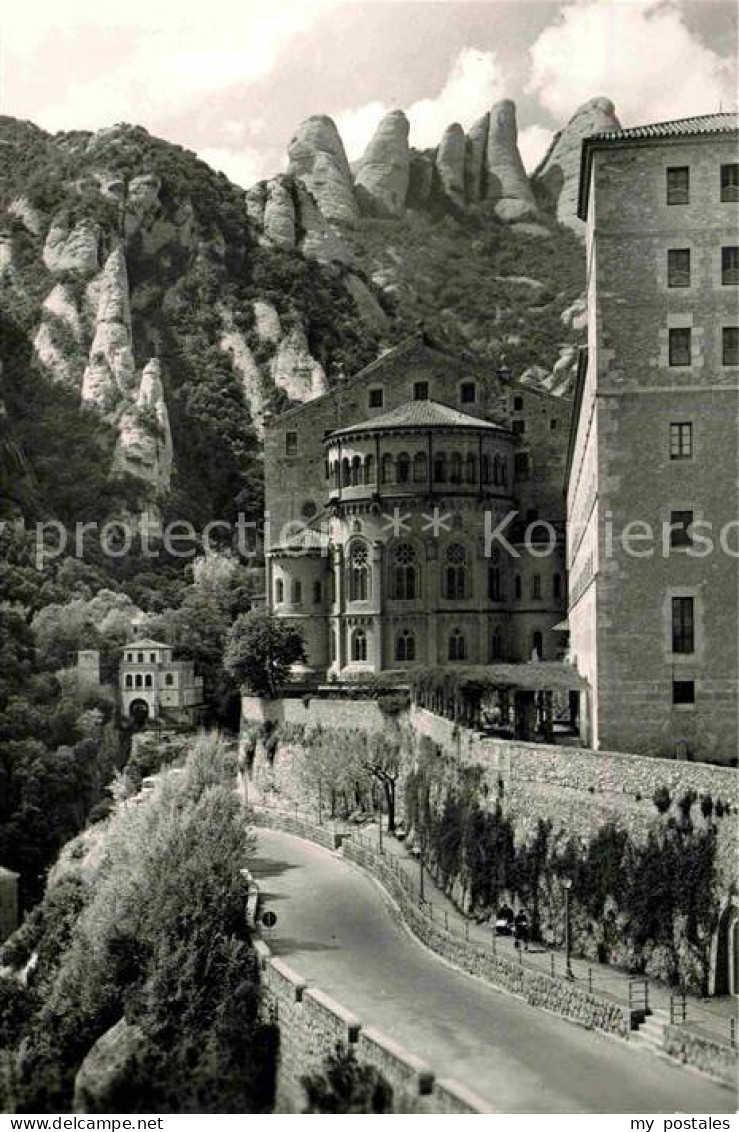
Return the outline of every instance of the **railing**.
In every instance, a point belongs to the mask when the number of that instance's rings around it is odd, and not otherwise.
[[[629,1007],[632,1011],[646,1016],[649,1012],[649,992],[648,981],[643,978],[630,978],[628,981],[628,997]]]
[[[673,1025],[687,1023],[687,999],[684,993],[670,996],[670,1023]]]

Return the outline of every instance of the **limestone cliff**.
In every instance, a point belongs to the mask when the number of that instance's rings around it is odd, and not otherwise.
[[[436,165],[443,190],[446,195],[451,201],[459,206],[464,206],[466,202],[465,182],[466,140],[462,127],[458,123],[454,123],[447,128],[442,138],[436,157]]]
[[[355,176],[355,189],[361,208],[370,215],[397,217],[404,215],[409,184],[410,158],[408,141],[409,133],[409,122],[402,110],[393,110],[381,120],[364,154],[358,163]]]
[[[592,99],[580,106],[563,130],[556,134],[547,153],[532,175],[532,181],[543,205],[562,223],[573,229],[578,235],[584,238],[584,225],[576,216],[582,139],[590,134],[620,129],[613,104],[608,98],[600,97]]]
[[[155,499],[161,499],[169,493],[173,461],[173,446],[168,412],[166,406],[159,359],[151,359],[143,370],[135,400],[125,403],[117,422],[118,436],[112,467],[113,474],[130,474],[147,486]]]
[[[507,221],[521,220],[535,217],[538,211],[535,199],[518,150],[516,113],[515,104],[510,100],[502,100],[491,109],[486,150],[486,176],[485,199],[493,204],[496,215],[501,219]]]
[[[322,214],[327,220],[353,222],[360,214],[354,195],[351,173],[342,141],[333,120],[327,116],[319,115],[309,118],[301,124],[288,146],[288,172],[301,181],[313,196]]]
[[[130,393],[134,382],[134,364],[131,336],[131,317],[125,254],[120,246],[112,252],[106,262],[99,284],[95,322],[95,332],[88,363],[83,374],[81,395],[84,402],[94,404],[101,412],[108,414],[114,410],[122,397]]]

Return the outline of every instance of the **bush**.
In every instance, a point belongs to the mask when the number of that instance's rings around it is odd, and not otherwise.
[[[353,1051],[338,1044],[335,1052],[327,1057],[322,1070],[302,1077],[301,1082],[308,1098],[304,1114],[355,1114],[392,1113],[393,1091],[388,1082],[376,1068],[359,1064]]]

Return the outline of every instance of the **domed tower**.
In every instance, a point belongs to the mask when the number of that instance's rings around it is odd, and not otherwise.
[[[328,614],[330,672],[343,677],[361,672],[400,671],[415,664],[477,664],[505,656],[508,628],[502,563],[486,543],[486,536],[513,506],[513,435],[502,426],[431,400],[407,402],[387,413],[332,431],[324,440],[332,576]]]

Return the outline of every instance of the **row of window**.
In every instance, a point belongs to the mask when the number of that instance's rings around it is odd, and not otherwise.
[[[406,601],[416,600],[421,595],[420,568],[417,551],[410,544],[402,543],[395,549],[390,576],[390,595],[393,600]],[[442,576],[442,595],[449,600],[467,600],[471,595],[471,591],[467,550],[460,544],[453,544],[447,549]],[[371,573],[367,549],[364,544],[356,543],[351,550],[347,570],[348,595],[350,601],[367,601],[371,595]],[[488,567],[488,598],[492,601],[504,601],[504,589],[500,566],[492,565]],[[537,574],[531,578],[530,596],[533,601],[542,600],[544,596],[541,576]],[[303,596],[301,580],[294,579],[291,584],[291,603],[301,605]],[[556,602],[562,599],[562,577],[556,572],[552,579],[552,597]],[[285,582],[279,578],[275,581],[275,602],[281,605],[285,599]],[[319,605],[323,597],[320,580],[313,583],[313,603]],[[514,589],[516,600],[523,598],[523,583],[520,575],[515,575]]]
[[[691,286],[691,250],[687,248],[668,249],[667,256],[667,280],[669,288],[686,288]],[[723,286],[734,286],[739,285],[739,246],[726,246],[721,248],[721,281]]]
[[[125,688],[153,688],[153,678],[151,674],[137,674],[134,676],[128,673],[125,678]],[[165,674],[165,685],[170,686],[174,686],[174,678],[172,674]]]
[[[398,663],[414,663],[418,658],[415,634],[406,628],[396,635],[394,645],[394,660]],[[446,652],[448,661],[463,661],[469,658],[466,636],[458,627],[448,635]],[[357,628],[352,631],[350,642],[350,658],[352,662],[362,662],[368,660],[368,634],[363,628]],[[496,626],[490,639],[489,658],[492,662],[503,658],[503,635],[500,626]],[[532,635],[532,654],[540,658],[543,654],[543,637],[541,631],[535,631]],[[333,663],[336,659],[335,635],[331,634],[331,659]]]
[[[693,356],[692,341],[692,327],[674,327],[669,329],[668,337],[669,343],[669,365],[675,367],[691,365]],[[722,365],[727,366],[739,366],[739,326],[722,327]]]
[[[387,452],[380,461],[380,482],[385,485],[414,483],[425,484],[428,479],[428,460],[426,452],[417,452],[411,457],[410,453],[402,452],[395,456]],[[457,452],[449,454],[441,452],[434,455],[432,468],[434,484],[463,484],[474,485],[478,483],[478,459],[473,453],[463,456]],[[371,454],[363,457],[356,455],[325,465],[326,478],[331,478],[335,487],[344,486],[374,485],[376,481],[375,459]],[[507,461],[502,457],[483,454],[480,465],[480,482],[487,485],[506,486],[508,480]]]
[[[145,653],[140,651],[136,655],[136,663],[145,663]],[[157,663],[157,654],[152,651],[149,655],[149,663]],[[128,651],[126,657],[127,662],[134,662],[134,652]]]
[[[463,381],[459,386],[459,402],[463,405],[475,404],[477,400],[477,384],[473,381]],[[381,386],[368,390],[368,404],[370,409],[378,409],[384,407],[384,390]],[[424,401],[429,399],[429,381],[416,381],[413,386],[413,401]]]
[[[668,205],[684,205],[690,203],[690,166],[673,166],[666,169],[666,201]],[[739,202],[739,163],[720,164],[719,179],[719,190],[721,203],[734,203]]]

